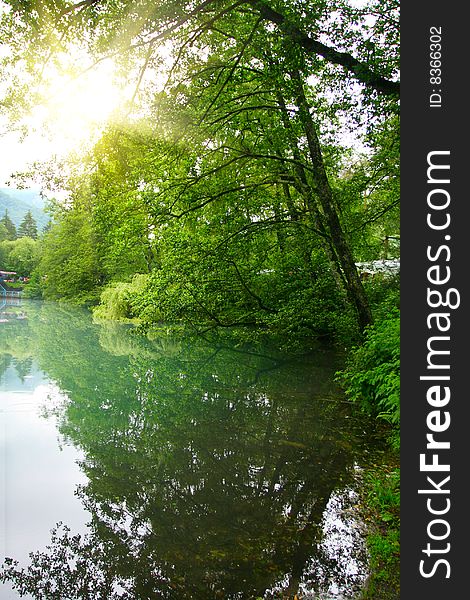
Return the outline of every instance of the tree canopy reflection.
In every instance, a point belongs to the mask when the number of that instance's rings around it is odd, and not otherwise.
[[[163,336],[151,340],[135,334],[129,327],[108,323],[94,324],[84,312],[52,305],[31,305],[28,323],[9,323],[4,333],[8,340],[18,339],[18,329],[27,330],[29,352],[38,364],[66,393],[58,412],[61,435],[85,453],[81,466],[89,480],[77,492],[91,516],[88,535],[79,537],[62,525],[54,529],[48,551],[34,554],[29,568],[23,569],[11,560],[4,567],[2,579],[12,581],[20,593],[30,592],[37,598],[211,599],[222,598],[293,598],[302,582],[321,586],[340,566],[328,563],[320,548],[322,515],[333,492],[349,484],[355,462],[361,460],[363,432],[331,382],[336,358],[326,350],[309,357],[287,359],[274,352],[236,349],[189,339],[176,340]],[[14,342],[7,347],[14,353]]]

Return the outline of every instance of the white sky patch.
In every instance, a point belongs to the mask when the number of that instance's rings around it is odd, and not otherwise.
[[[124,98],[122,92],[113,81],[114,65],[110,62],[103,63],[95,69],[75,79],[70,79],[59,77],[53,80],[48,91],[49,99],[46,103],[35,108],[30,118],[32,127],[51,126],[56,137],[56,143],[63,148],[75,148],[83,143],[92,134],[94,129],[101,126],[121,104]]]
[[[43,99],[41,103],[34,106],[17,126],[12,127],[5,115],[0,115],[0,186],[6,185],[13,173],[30,172],[32,164],[64,159],[70,154],[91,148],[108,122],[143,117],[145,101],[140,97],[136,98],[136,81],[139,77],[139,66],[130,71],[127,78],[117,76],[118,69],[111,58],[92,64],[91,57],[79,48],[75,48],[62,56],[62,73],[52,69],[44,68],[43,85],[36,90]],[[164,88],[171,63],[171,46],[168,42],[155,50],[158,69],[149,66],[141,78],[139,92],[150,86],[155,92]],[[0,101],[7,88],[8,81],[0,82]],[[4,46],[0,48],[0,58],[8,55],[8,47]],[[21,63],[15,70],[21,71]]]
[[[72,152],[89,147],[95,142],[107,122],[118,117],[119,111],[124,108],[132,96],[133,88],[125,82],[117,80],[115,76],[116,69],[112,60],[106,60],[78,76],[46,71],[44,84],[39,91],[43,99],[41,103],[33,107],[28,115],[23,118],[18,125],[11,126],[6,115],[0,115],[0,186],[5,185],[13,173],[30,170],[33,162],[47,162],[53,159],[62,159]],[[0,85],[0,98],[7,85]]]
[[[121,109],[128,108],[135,91],[135,82],[139,72],[137,67],[127,81],[116,79],[116,66],[111,58],[90,67],[90,58],[82,48],[77,47],[62,56],[64,70],[70,72],[90,68],[78,76],[60,75],[55,71],[46,68],[44,74],[45,84],[40,92],[46,99],[32,110],[22,124],[29,133],[21,139],[20,133],[10,131],[5,117],[0,114],[0,186],[6,185],[13,173],[31,170],[32,162],[45,163],[55,159],[61,160],[71,153],[90,147],[96,140],[106,123],[118,115]],[[175,49],[169,41],[155,48],[154,58],[158,64],[154,63],[142,76],[141,89],[157,91],[164,86],[172,60],[171,55]],[[342,126],[343,131],[340,135],[346,146],[357,147],[362,132],[351,132],[346,119]],[[133,116],[138,117],[145,108],[145,100],[141,98],[142,106],[133,108]],[[350,4],[357,7],[366,5],[369,0],[350,0]],[[0,58],[8,55],[8,46],[4,45],[0,50]],[[0,81],[0,100],[6,84]],[[313,86],[316,80],[313,76],[308,82]],[[0,0],[0,13],[3,4]]]

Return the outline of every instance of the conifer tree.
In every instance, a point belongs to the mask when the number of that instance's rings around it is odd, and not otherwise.
[[[29,237],[33,239],[37,239],[38,235],[37,226],[36,222],[30,210],[26,214],[18,229],[18,237]]]
[[[4,215],[0,221],[5,227],[7,231],[7,239],[12,241],[13,240],[17,239],[17,231],[15,226],[8,214],[8,210],[5,210],[5,214]]]
[[[0,222],[0,242],[2,242],[8,240],[8,231],[3,222]]]

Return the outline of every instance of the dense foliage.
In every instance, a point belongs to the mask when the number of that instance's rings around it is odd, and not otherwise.
[[[117,0],[40,0],[29,2],[7,0],[0,14],[0,42],[7,44],[10,52],[0,57],[6,90],[0,104],[12,123],[20,123],[25,112],[46,101],[48,86],[60,72],[79,74],[112,60],[117,74],[132,90],[127,103],[103,128],[98,140],[67,163],[34,170],[44,185],[68,192],[67,201],[51,201],[52,226],[36,241],[33,230],[18,240],[7,219],[0,221],[1,261],[33,273],[29,295],[93,306],[96,318],[135,319],[146,327],[187,325],[202,333],[215,328],[233,331],[242,339],[275,334],[283,345],[305,347],[326,339],[350,345],[365,340],[352,353],[342,377],[348,395],[369,413],[388,421],[394,429],[394,444],[398,443],[399,405],[399,327],[397,282],[373,276],[365,282],[356,263],[399,256],[399,1],[367,0],[360,3],[343,0],[191,0],[158,2]],[[20,262],[27,255],[25,243],[38,250],[34,260]]]
[[[28,211],[17,229],[8,214],[6,210],[4,215],[0,221],[0,270],[16,272],[19,277],[29,277],[35,269],[38,264],[39,256],[39,245],[36,241],[38,237],[37,225],[32,214]]]
[[[10,240],[11,241],[17,239],[17,232],[16,228],[14,224],[9,216],[7,209],[0,221],[0,241]]]
[[[346,369],[338,376],[345,386],[347,395],[354,401],[366,412],[383,419],[390,423],[393,429],[392,440],[394,446],[399,448],[400,400],[400,324],[398,312],[394,311],[386,318],[380,321],[367,330],[364,343],[351,351]]]
[[[1,270],[11,271],[22,277],[29,277],[36,267],[38,263],[39,255],[39,245],[37,241],[29,237],[22,237],[12,241],[6,241],[0,242],[0,260]]]
[[[73,165],[44,174],[70,193],[68,202],[53,204],[54,223],[41,242],[41,256],[36,275],[43,298],[71,300],[93,305],[103,302],[98,314],[139,319],[148,325],[163,322],[191,324],[200,331],[218,327],[274,333],[293,343],[328,337],[354,336],[374,320],[369,300],[354,262],[387,257],[390,253],[389,238],[398,236],[398,8],[394,0],[357,7],[336,1],[271,4],[249,0],[237,4],[213,0],[199,3],[100,2],[41,2],[38,9],[12,2],[2,18],[2,31],[16,41],[6,71],[22,59],[34,82],[36,64],[44,62],[41,84],[47,79],[52,56],[58,70],[65,55],[82,42],[97,63],[111,55],[135,87],[131,105],[105,129],[93,149]],[[35,37],[26,54],[19,47],[20,41],[39,29],[44,35]],[[4,105],[20,107],[18,84]],[[135,290],[131,282],[137,274],[141,278]],[[350,150],[351,140],[364,151]],[[158,83],[163,72],[167,83]]]

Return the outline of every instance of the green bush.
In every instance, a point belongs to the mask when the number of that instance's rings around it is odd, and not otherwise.
[[[30,280],[24,289],[23,294],[24,298],[34,299],[38,299],[42,298],[41,279],[40,273],[36,269],[32,274]]]
[[[119,320],[126,320],[136,318],[135,300],[147,284],[148,275],[136,274],[133,278],[131,282],[116,282],[109,285],[102,292],[100,298],[100,304],[93,309],[93,314],[96,318]]]
[[[367,294],[374,317],[375,321],[380,321],[386,318],[392,313],[400,308],[400,275],[389,276],[377,275],[369,279],[364,282],[364,288]]]
[[[400,402],[400,324],[399,313],[395,310],[385,319],[376,323],[366,330],[364,343],[360,346],[353,348],[348,358],[345,370],[337,374],[337,380],[342,383],[349,398],[356,403],[367,413],[387,421],[393,427],[391,441],[395,448],[399,448]]]

